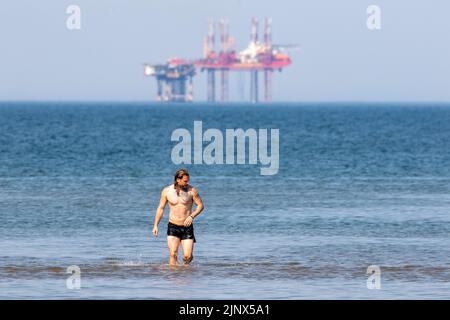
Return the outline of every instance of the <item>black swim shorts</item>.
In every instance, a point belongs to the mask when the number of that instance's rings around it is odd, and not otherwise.
[[[167,235],[170,236],[174,236],[179,238],[182,240],[189,239],[193,239],[195,244],[196,240],[194,234],[194,228],[192,223],[189,227],[180,226],[169,222],[168,224]]]

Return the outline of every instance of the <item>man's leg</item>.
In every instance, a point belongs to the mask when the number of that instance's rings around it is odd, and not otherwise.
[[[193,250],[194,240],[192,239],[185,239],[180,241],[182,242],[181,243],[183,251],[184,257],[183,259],[185,264],[189,264],[193,259]]]
[[[169,264],[172,265],[177,265],[177,262],[178,250],[180,242],[180,238],[173,236],[167,236],[167,241],[169,252]]]

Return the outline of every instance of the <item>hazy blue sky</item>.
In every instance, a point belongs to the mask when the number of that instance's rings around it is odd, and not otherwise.
[[[248,44],[251,16],[260,18],[260,33],[262,33],[262,19],[266,16],[273,17],[273,43],[298,43],[301,49],[292,52],[293,65],[282,72],[273,74],[273,95],[275,101],[368,100],[450,101],[450,1],[446,0],[340,0],[317,0],[311,1],[275,0],[153,0],[149,1],[113,0],[13,0],[0,3],[0,100],[154,100],[156,88],[155,79],[144,77],[141,62],[160,63],[173,56],[189,58],[201,57],[203,36],[207,33],[208,18],[228,18],[230,22],[230,34],[236,38],[237,48],[242,49]],[[81,30],[71,31],[66,28],[66,8],[72,4],[81,6]],[[367,7],[372,4],[381,6],[381,30],[371,31],[366,27]],[[245,98],[248,98],[248,78],[242,79],[236,75],[231,78],[230,93],[234,101],[242,98],[239,86],[245,84]],[[195,100],[205,100],[205,74],[199,74],[194,80]]]

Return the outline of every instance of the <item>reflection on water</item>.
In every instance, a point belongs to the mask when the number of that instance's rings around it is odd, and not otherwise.
[[[131,265],[130,261],[110,261],[102,264],[80,266],[81,270],[82,288],[76,292],[65,288],[65,281],[68,276],[65,268],[52,266],[0,266],[0,287],[5,287],[0,296],[7,299],[16,297],[33,299],[42,297],[72,299],[85,298],[91,299],[118,298],[173,299],[331,299],[395,299],[399,298],[450,299],[450,266],[435,267],[423,265],[381,266],[381,290],[367,290],[367,280],[366,267],[361,266],[352,268],[335,265],[317,267],[305,266],[295,263],[254,262],[238,263],[197,263],[190,266],[170,266],[164,263],[158,264],[144,263]],[[433,294],[429,290],[429,283],[433,283]]]
[[[182,265],[172,266],[168,264],[133,263],[129,261],[125,261],[94,265],[80,265],[82,276],[88,278],[100,278],[107,277],[113,279],[162,277],[180,284],[189,284],[193,278],[208,277],[219,279],[228,279],[237,278],[274,280],[289,279],[301,279],[308,280],[332,278],[339,278],[358,279],[366,277],[367,266],[346,267],[337,265],[313,266],[306,266],[299,263],[250,262],[242,263],[193,263],[189,265]],[[383,276],[387,279],[394,279],[417,280],[426,278],[441,281],[450,281],[450,266],[404,265],[400,266],[380,266]],[[6,265],[8,266],[0,266],[0,275],[6,278],[32,279],[45,278],[57,278],[66,277],[66,268],[55,266]]]

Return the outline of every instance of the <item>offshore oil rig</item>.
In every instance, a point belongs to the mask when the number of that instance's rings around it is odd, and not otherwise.
[[[208,32],[203,45],[203,58],[192,60],[174,58],[170,59],[164,64],[153,65],[145,64],[144,71],[145,76],[154,76],[157,81],[157,101],[176,102],[193,102],[193,78],[196,74],[197,69],[207,74],[207,102],[216,102],[216,73],[220,73],[220,102],[229,102],[229,72],[250,72],[250,101],[254,103],[259,102],[259,72],[263,72],[264,80],[264,102],[272,102],[272,75],[275,70],[279,71],[293,63],[285,50],[285,46],[272,45],[272,23],[271,18],[265,18],[264,37],[262,43],[258,37],[258,20],[253,18],[251,24],[251,31],[250,42],[247,48],[239,52],[234,49],[235,39],[229,35],[229,24],[227,20],[221,19],[218,24],[220,35],[220,43],[219,50],[216,50],[216,23],[211,20],[208,27]]]

